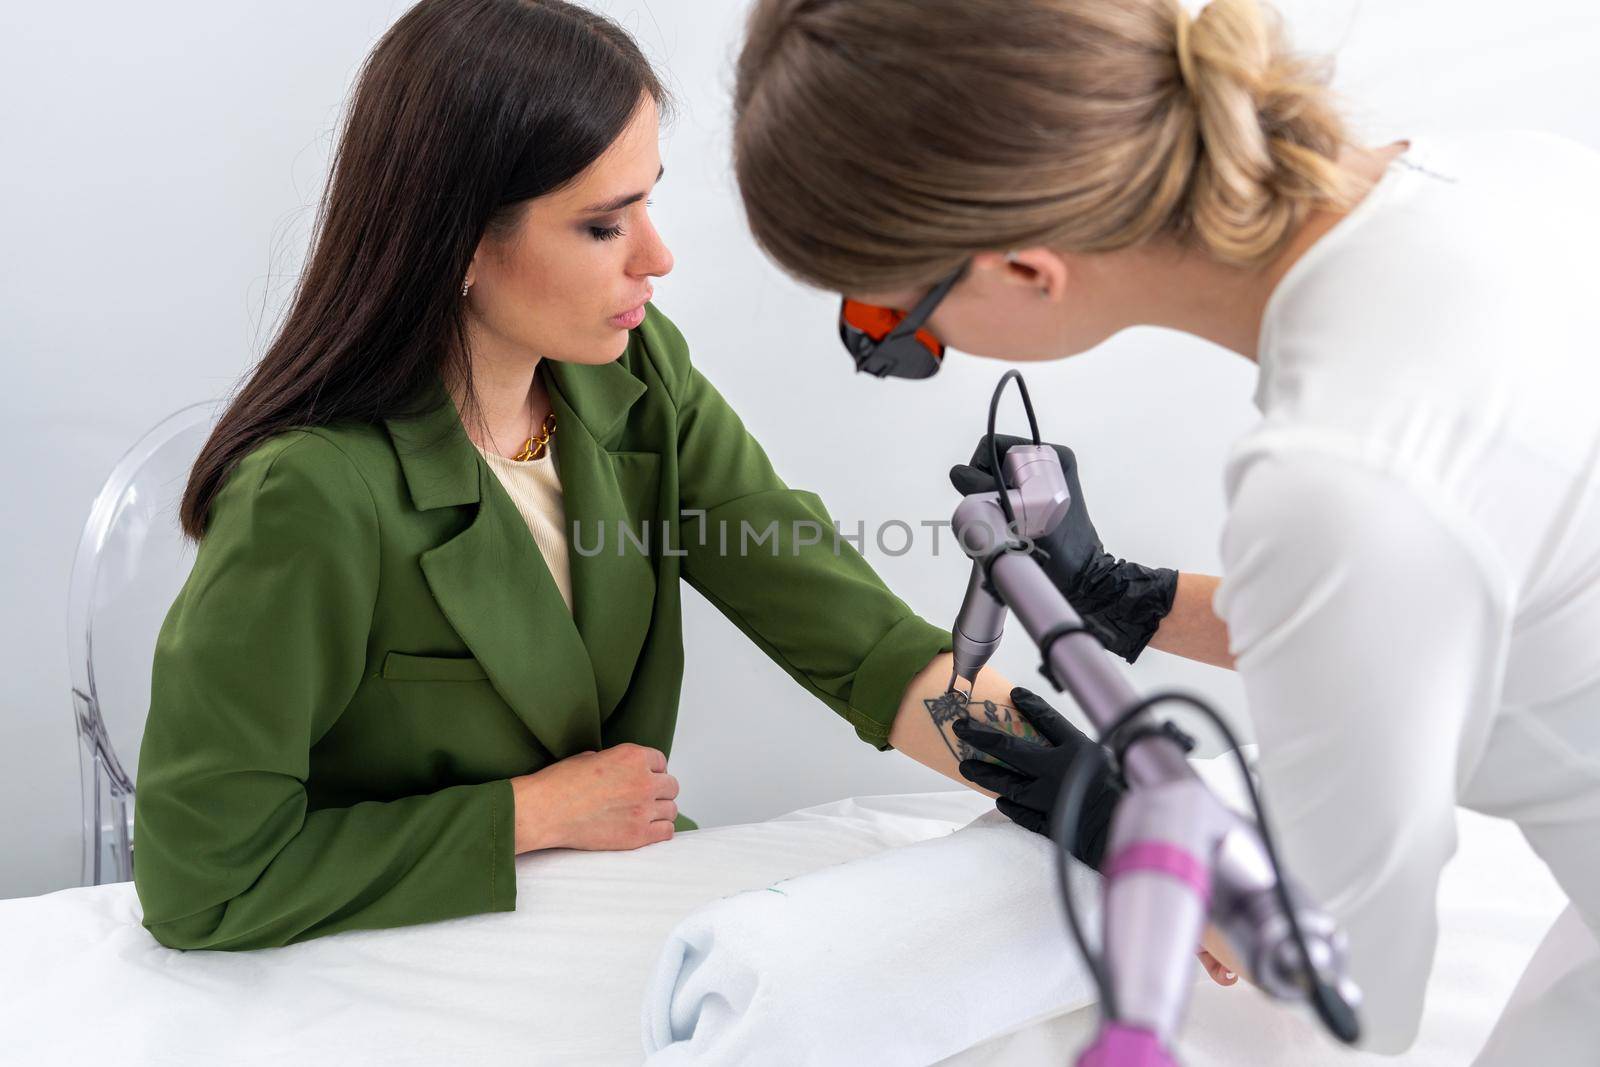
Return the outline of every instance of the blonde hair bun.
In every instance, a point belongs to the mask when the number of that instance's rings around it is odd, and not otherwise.
[[[1193,102],[1200,144],[1185,217],[1194,237],[1220,260],[1244,264],[1254,263],[1274,252],[1300,220],[1305,208],[1317,202],[1344,203],[1353,195],[1352,178],[1334,162],[1344,139],[1342,124],[1329,102],[1324,71],[1287,50],[1279,19],[1255,0],[1212,0],[1192,19],[1180,3],[1173,2],[1174,49],[1181,80]]]
[[[1336,162],[1348,142],[1321,65],[1290,53],[1276,15],[1256,0],[1215,0],[1192,18],[1177,0],[757,0],[736,69],[734,165],[751,232],[771,257],[804,282],[839,291],[882,291],[931,282],[976,251],[1046,245],[1076,252],[1104,252],[1162,238],[1202,249],[1223,262],[1244,266],[1268,262],[1314,207],[1350,203],[1356,180]]]

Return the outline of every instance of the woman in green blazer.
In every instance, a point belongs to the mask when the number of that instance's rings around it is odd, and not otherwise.
[[[515,907],[514,855],[542,847],[635,848],[694,825],[676,811],[677,782],[666,772],[683,672],[679,579],[701,592],[800,684],[880,750],[892,745],[960,782],[953,740],[927,710],[950,676],[949,633],[918,618],[848,545],[816,495],[787,487],[728,404],[692,365],[682,336],[648,301],[649,282],[672,264],[645,211],[645,194],[660,174],[657,126],[663,91],[630,39],[601,16],[551,0],[426,0],[403,16],[374,50],[356,88],[305,273],[280,333],[228,409],[194,467],[182,511],[186,531],[200,541],[195,566],[160,631],[137,783],[135,880],[147,928],[169,947],[231,949],[280,945],[341,930],[396,926]],[[475,446],[507,456],[551,423],[570,549],[571,612],[520,513]],[[990,672],[974,693],[1007,705],[1010,686]],[[742,531],[769,538],[740,549]]]

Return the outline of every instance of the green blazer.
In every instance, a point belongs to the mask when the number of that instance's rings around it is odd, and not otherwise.
[[[604,365],[548,364],[574,601],[570,614],[519,512],[467,437],[449,396],[435,380],[432,411],[422,416],[278,433],[245,456],[218,494],[193,569],[160,630],[137,782],[135,883],[149,931],[175,948],[238,949],[282,945],[341,930],[388,927],[515,908],[512,778],[580,752],[632,741],[670,753],[683,669],[679,579],[690,583],[793,678],[881,750],[908,681],[949,644],[949,633],[918,618],[844,540],[817,495],[787,487],[733,410],[691,363],[680,332],[653,306],[618,361]]]

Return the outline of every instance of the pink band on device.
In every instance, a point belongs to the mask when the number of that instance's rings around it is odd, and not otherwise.
[[[1206,865],[1191,853],[1169,843],[1157,841],[1140,841],[1127,846],[1117,853],[1105,867],[1104,874],[1109,882],[1121,875],[1141,871],[1151,871],[1165,874],[1191,886],[1201,901],[1203,909],[1208,909],[1210,901],[1210,872]]]
[[[1153,1033],[1144,1029],[1113,1023],[1103,1029],[1092,1047],[1079,1058],[1077,1067],[1175,1067],[1175,1062]]]

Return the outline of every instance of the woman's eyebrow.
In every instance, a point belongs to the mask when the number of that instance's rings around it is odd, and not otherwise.
[[[602,214],[617,211],[644,198],[648,194],[645,192],[632,193],[600,204],[592,205],[582,210],[581,214]],[[659,182],[664,175],[664,165],[662,165],[655,180]]]

